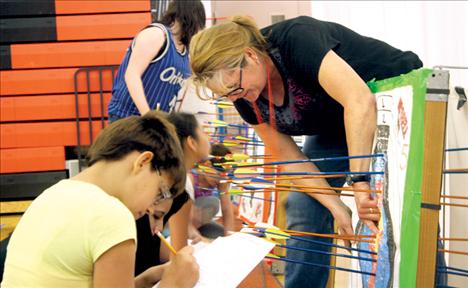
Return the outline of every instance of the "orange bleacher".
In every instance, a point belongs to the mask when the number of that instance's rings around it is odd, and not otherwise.
[[[6,149],[0,149],[0,157],[3,161],[0,161],[0,173],[18,173],[26,171],[51,171],[64,169],[65,153],[63,146],[59,146],[55,147],[24,148]]]
[[[0,79],[1,83],[0,92],[0,97],[9,96],[32,95],[46,94],[63,93],[74,93],[75,89],[74,82],[74,76],[78,69],[76,68],[67,68],[63,69],[56,69],[12,70],[0,71]],[[96,71],[91,71],[89,75],[90,81],[89,91],[95,92],[100,91],[99,73]],[[103,91],[110,91],[112,87],[112,75],[110,71],[106,71],[103,75]],[[80,73],[78,77],[78,84],[77,91],[84,92],[88,91],[85,73]]]
[[[151,8],[150,1],[138,0],[132,0],[128,1],[116,0],[112,1],[108,0],[104,1],[100,1],[64,0],[55,0],[55,12],[57,15],[72,14],[105,13],[132,12],[145,12],[150,11]]]
[[[0,98],[0,122],[14,122],[25,121],[48,120],[54,120],[71,119],[76,117],[76,103],[74,94],[62,94],[58,95],[25,96],[11,97],[4,97]],[[101,95],[98,93],[91,93],[89,96],[91,99],[91,117],[96,118],[101,117]],[[79,93],[79,112],[81,117],[89,117],[88,108],[88,94]],[[104,117],[107,117],[107,106],[111,97],[111,93],[103,93],[102,96],[104,104]]]
[[[57,34],[57,40],[61,41],[70,40],[112,39],[127,38],[133,38],[137,32],[152,22],[150,13],[146,12],[144,13],[139,13],[99,15],[65,16],[56,16]]]
[[[77,131],[77,124],[73,121],[61,121],[59,122],[42,122],[24,123],[0,124],[0,132],[2,136],[0,140],[0,149],[11,148],[44,147],[53,146],[75,146],[78,144]],[[89,135],[90,131],[89,123],[86,121],[80,121],[80,135],[81,145],[90,145],[90,139]],[[96,120],[91,122],[91,128],[93,131],[93,140],[102,128],[101,121]]]
[[[66,147],[91,144],[90,129],[93,139],[107,122],[107,105],[110,101],[113,78],[129,44],[136,33],[151,23],[150,0],[126,1],[89,1],[57,0],[31,3],[17,3],[0,13],[5,30],[1,32],[2,60],[0,75],[0,152],[1,160],[0,173],[22,173],[59,170],[65,169]],[[76,97],[78,97],[79,123],[79,137],[77,131]],[[91,67],[112,66],[113,70],[104,68],[100,71]],[[75,88],[75,75],[78,71],[76,82]],[[82,70],[90,67],[91,71]]]
[[[122,60],[126,50],[130,42],[129,40],[113,40],[111,41],[98,41],[76,42],[33,44],[14,44],[10,46],[11,60],[11,68],[14,69],[54,68],[59,67],[78,67],[87,66],[110,65],[118,65]]]

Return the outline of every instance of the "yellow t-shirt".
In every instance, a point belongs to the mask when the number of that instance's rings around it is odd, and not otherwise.
[[[132,238],[136,242],[136,233],[135,220],[130,210],[116,198],[111,196],[95,185],[84,182],[72,180],[63,180],[44,191],[29,207],[13,233],[8,246],[3,281],[1,286],[5,288],[12,287],[92,287],[94,262],[106,251],[117,244]]]

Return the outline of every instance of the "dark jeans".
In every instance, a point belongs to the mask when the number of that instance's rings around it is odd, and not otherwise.
[[[436,286],[438,285],[443,286],[447,286],[448,282],[448,275],[449,274],[445,273],[436,272],[436,277],[435,282]],[[443,270],[447,267],[444,256],[444,252],[437,252],[436,261],[436,271],[439,269]],[[443,244],[441,240],[437,240],[437,249],[444,249]],[[440,225],[439,223],[438,230],[438,238],[440,238]]]
[[[333,218],[329,210],[313,198],[303,193],[289,193],[288,199],[286,203],[287,225],[287,229],[320,233],[334,233]],[[306,287],[325,287],[328,279],[329,269],[306,265],[291,263],[286,263],[285,280],[285,288]],[[304,154],[309,158],[345,156],[348,154],[346,143],[344,138],[317,135],[307,137],[303,150]],[[310,253],[288,249],[286,258],[325,265],[330,265],[330,256],[314,253]],[[348,159],[343,161],[324,161],[315,163],[318,168],[323,172],[332,171],[349,171]],[[331,250],[327,246],[294,240],[288,240],[286,245],[310,249],[327,251]],[[344,183],[344,178],[328,178],[327,180],[330,185],[336,187],[341,187]],[[328,243],[331,243],[331,239],[316,237],[308,237],[311,239]]]

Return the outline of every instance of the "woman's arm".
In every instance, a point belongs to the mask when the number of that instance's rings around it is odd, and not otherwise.
[[[126,240],[112,247],[102,254],[94,263],[93,276],[93,287],[126,287],[124,288],[133,287],[135,284],[134,275],[135,258],[136,250],[134,240]]]
[[[174,248],[178,251],[189,244],[187,242],[189,238],[188,234],[192,205],[192,200],[188,200],[177,213],[176,213],[169,218],[169,225],[171,241]]]
[[[365,83],[355,71],[341,58],[336,53],[331,50],[325,56],[319,70],[319,81],[321,85],[329,95],[341,104],[344,108],[344,118],[346,133],[346,137],[349,155],[366,155],[371,154],[372,144],[376,127],[376,109],[375,98]],[[355,198],[359,216],[374,232],[379,231],[373,221],[380,220],[380,214],[377,205],[377,200],[372,198],[369,193],[355,193]],[[368,171],[370,164],[370,158],[350,159],[350,172]],[[352,186],[357,189],[369,189],[369,182],[358,182]]]
[[[131,97],[141,115],[143,115],[151,109],[146,98],[144,89],[141,77],[151,62],[159,52],[165,41],[165,33],[159,28],[153,27],[151,28],[147,28],[140,32],[136,38],[125,74],[125,81]]]
[[[253,126],[256,132],[264,142],[265,146],[271,149],[273,155],[280,161],[293,160],[297,160],[308,159],[300,150],[297,145],[290,136],[281,133],[274,129],[269,125],[265,123]],[[342,201],[338,195],[326,195],[313,193],[309,193],[309,195],[317,200],[329,210],[335,219],[336,223],[341,234],[350,235],[354,234],[352,226],[351,217],[349,209]],[[284,172],[320,172],[313,163],[298,163],[296,164],[289,164],[282,167]],[[322,178],[314,178],[310,179],[293,180],[294,182],[301,185],[322,186],[329,186],[327,182]],[[330,192],[330,190],[322,190],[325,192]]]
[[[192,245],[204,239],[201,235],[191,222],[192,207],[193,201],[189,199],[182,207],[179,211],[169,218],[169,225],[171,240],[172,244],[177,251],[188,245],[188,239],[192,239]]]
[[[222,212],[224,231],[227,236],[229,231],[233,231],[234,227],[234,213],[230,196],[228,189],[229,189],[229,183],[219,183],[218,186],[218,191],[222,193],[220,196],[221,210]]]

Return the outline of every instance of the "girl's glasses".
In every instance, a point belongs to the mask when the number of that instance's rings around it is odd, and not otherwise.
[[[155,198],[153,205],[156,205],[164,201],[172,198],[173,196],[167,184],[162,181],[161,181],[159,189],[160,192]]]

